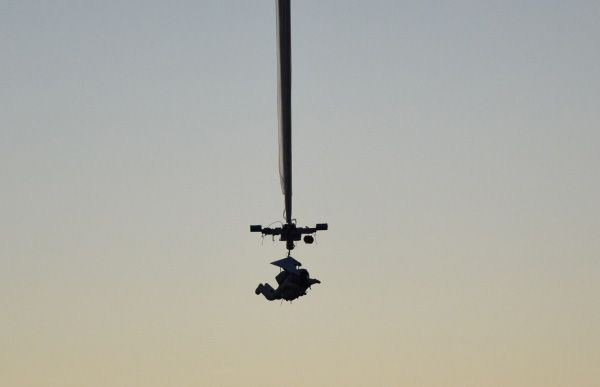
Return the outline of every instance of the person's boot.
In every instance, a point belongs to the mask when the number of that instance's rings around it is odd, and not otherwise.
[[[262,292],[263,286],[263,284],[259,284],[256,289],[255,292],[256,295],[258,295]]]

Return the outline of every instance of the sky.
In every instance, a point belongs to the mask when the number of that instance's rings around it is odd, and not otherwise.
[[[590,387],[600,385],[600,108],[600,3],[593,1],[292,1],[294,216],[302,226],[328,221],[330,230],[318,234],[316,245],[299,245],[293,253],[321,283],[293,303],[269,302],[253,293],[258,283],[273,282],[278,269],[268,263],[286,255],[284,244],[250,233],[248,226],[281,220],[283,207],[277,164],[275,5],[273,1],[4,1],[0,7],[0,385],[16,387],[79,386],[457,386]]]

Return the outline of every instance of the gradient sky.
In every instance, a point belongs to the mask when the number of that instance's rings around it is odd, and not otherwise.
[[[318,234],[317,245],[297,247],[294,255],[323,283],[292,304],[266,301],[253,293],[258,282],[272,282],[277,269],[267,263],[285,255],[284,245],[248,233],[248,225],[281,220],[283,205],[277,170],[275,8],[273,1],[149,1],[2,1],[0,10],[0,385],[9,387],[216,386],[455,386],[590,387],[600,385],[600,3],[596,1],[296,1],[292,3],[294,215],[303,226],[327,220],[331,230]]]

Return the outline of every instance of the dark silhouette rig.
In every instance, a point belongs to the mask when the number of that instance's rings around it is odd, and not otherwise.
[[[307,269],[299,269],[301,264],[289,255],[295,246],[295,242],[302,240],[307,244],[311,244],[315,241],[312,234],[329,229],[326,223],[317,224],[313,227],[298,227],[292,217],[292,148],[291,125],[291,43],[290,0],[276,0],[277,31],[278,75],[278,107],[279,137],[279,171],[282,190],[285,198],[285,223],[280,227],[272,228],[255,225],[250,226],[250,232],[259,232],[263,235],[279,236],[279,240],[285,242],[288,253],[287,257],[271,263],[280,267],[282,271],[276,278],[278,285],[276,290],[268,284],[259,284],[256,290],[256,294],[262,294],[269,300],[283,299],[290,301],[306,294],[306,290],[312,285],[321,282],[315,279],[310,279]]]
[[[324,231],[328,229],[328,224],[324,223],[316,224],[315,228],[307,227],[298,227],[292,222],[285,224],[281,227],[273,228],[264,228],[260,225],[250,225],[250,232],[260,232],[264,235],[280,236],[280,241],[285,241],[288,251],[292,250],[295,246],[294,242],[302,240],[302,235],[305,235],[303,239],[306,244],[311,244],[314,242],[314,238],[311,234],[315,233],[318,231]]]

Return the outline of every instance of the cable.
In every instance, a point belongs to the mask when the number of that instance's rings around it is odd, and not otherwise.
[[[265,227],[267,228],[276,223],[278,223],[282,225],[282,226],[285,224],[281,221],[274,221],[272,222]]]

